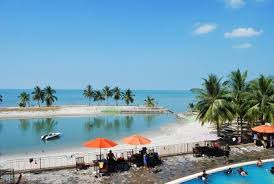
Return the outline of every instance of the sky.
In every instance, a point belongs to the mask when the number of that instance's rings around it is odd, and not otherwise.
[[[0,0],[0,88],[5,89],[32,88],[37,85],[42,86],[49,85],[57,89],[82,89],[89,83],[95,88],[101,88],[106,85],[118,86],[122,88],[141,89],[148,90],[155,89],[185,90],[200,86],[203,78],[212,73],[225,77],[234,69],[248,70],[249,78],[253,79],[260,74],[273,75],[274,67],[274,0],[268,0],[23,0]]]

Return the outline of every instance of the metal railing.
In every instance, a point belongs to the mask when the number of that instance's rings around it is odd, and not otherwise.
[[[78,153],[71,155],[54,156],[40,157],[35,157],[27,159],[22,159],[8,160],[0,163],[0,169],[13,169],[18,172],[24,172],[41,170],[56,169],[68,168],[72,168],[76,166],[76,157],[84,157],[85,163],[89,164],[93,164],[93,161],[98,159],[99,153]],[[195,146],[197,143],[201,146],[205,146],[211,141],[204,141],[202,142],[184,143],[180,144],[168,145],[159,146],[147,147],[148,150],[152,149],[159,154],[160,157],[169,156],[192,153]],[[116,157],[123,157],[127,159],[130,152],[137,151],[133,149],[127,149],[123,150],[115,150]],[[103,158],[108,152],[102,152]]]

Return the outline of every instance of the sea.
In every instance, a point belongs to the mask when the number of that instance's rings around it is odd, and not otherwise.
[[[99,137],[103,137],[115,140],[119,140],[127,136],[134,134],[141,134],[150,131],[158,131],[163,126],[177,121],[173,114],[152,114],[154,115],[140,114],[135,115],[129,114],[124,115],[118,114],[101,114],[99,115],[95,115],[79,117],[53,117],[43,118],[21,119],[4,119],[0,120],[0,155],[13,154],[18,154],[28,152],[35,152],[43,150],[47,151],[54,150],[60,150],[67,148],[81,146],[85,141]],[[145,97],[149,96],[154,98],[158,106],[165,107],[175,112],[183,112],[188,110],[188,104],[195,101],[195,97],[193,93],[189,91],[155,90],[134,90],[133,92],[135,95],[133,105],[143,105]],[[88,100],[82,96],[83,90],[56,90],[56,95],[58,99],[54,105],[88,105]],[[31,93],[29,89],[24,90],[20,89],[1,89],[0,92],[3,98],[3,102],[0,104],[0,108],[18,106],[19,99],[18,98],[19,94],[24,91]],[[40,139],[40,136],[52,132],[61,132],[62,136],[58,139],[45,142]],[[33,106],[37,105],[35,101],[31,101],[31,105]],[[115,101],[109,100],[110,105],[115,104]],[[119,101],[119,105],[124,105],[124,101]],[[97,105],[97,102],[92,104]],[[105,104],[105,101],[100,104]]]

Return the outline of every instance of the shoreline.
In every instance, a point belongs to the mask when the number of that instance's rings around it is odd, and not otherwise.
[[[98,106],[92,105],[94,106],[78,105],[66,105],[62,106],[42,107],[27,107],[23,108],[17,107],[6,107],[0,108],[0,120],[5,119],[26,119],[51,117],[82,116],[90,115],[109,114],[159,114],[168,113],[168,109],[161,107],[157,107],[135,106]]]
[[[161,126],[159,130],[154,130],[141,133],[144,136],[151,140],[152,143],[145,146],[149,147],[159,146],[166,145],[172,145],[176,144],[196,142],[208,140],[216,140],[217,138],[216,134],[213,128],[209,125],[200,126],[202,125],[194,119],[196,118],[192,115],[187,117],[186,119],[177,120],[176,122],[170,122],[169,124]],[[44,151],[46,150],[35,151],[7,154],[0,155],[0,163],[3,163],[9,160],[26,159],[33,158],[57,156],[64,156],[90,154],[98,154],[99,149],[91,149],[85,148],[80,145],[79,146],[66,148],[62,148],[54,150],[50,150]],[[118,146],[111,148],[113,152],[120,150],[127,150],[135,148],[134,146],[125,144],[120,140],[113,140],[118,143]],[[109,149],[102,149],[102,153],[106,153]]]

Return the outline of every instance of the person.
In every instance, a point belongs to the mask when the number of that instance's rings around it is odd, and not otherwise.
[[[264,166],[263,165],[263,163],[261,159],[259,157],[257,161],[257,166],[260,167]]]
[[[248,174],[246,171],[245,172],[241,166],[238,171],[238,173],[242,176],[247,176]]]
[[[147,164],[147,154],[145,152],[143,155],[143,159],[144,167],[148,168],[147,167],[148,165]]]
[[[227,143],[224,150],[224,154],[228,163],[229,160],[230,148],[230,147]]]
[[[115,162],[115,157],[112,151],[110,150],[107,156],[107,159],[109,162],[111,164]]]
[[[254,133],[253,136],[253,140],[255,145],[257,145],[258,136],[257,133]]]
[[[203,170],[202,175],[201,174],[200,179],[205,183],[209,182],[208,181],[208,173],[207,175],[206,170]]]
[[[273,173],[274,175],[274,167],[271,167],[270,171],[272,175]]]
[[[226,170],[225,174],[228,175],[232,174],[232,168],[228,168],[230,169]]]

